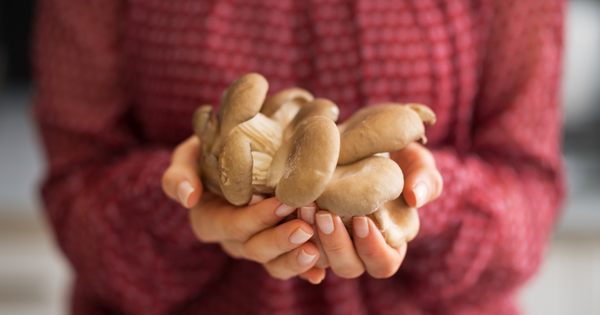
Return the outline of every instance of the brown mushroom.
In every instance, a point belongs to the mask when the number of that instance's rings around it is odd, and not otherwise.
[[[290,206],[297,207],[305,206],[317,199],[325,189],[333,174],[337,162],[339,151],[339,133],[335,124],[331,119],[321,116],[314,116],[303,121],[291,136],[286,139],[273,158],[267,177],[267,185],[275,189],[275,193],[278,199]]]
[[[300,109],[303,105],[314,100],[314,96],[309,92],[300,88],[290,88],[281,91],[275,94],[265,101],[264,105],[262,106],[261,113],[274,120],[280,123],[280,125],[284,128],[292,121]]]
[[[403,173],[397,164],[393,161],[387,158],[376,156],[372,156],[348,165],[338,165],[335,170],[334,174],[326,188],[316,201],[320,209],[326,209],[342,217],[371,214],[388,201],[396,199],[401,194],[403,187]]]
[[[245,205],[250,202],[253,193],[252,182],[252,174],[253,158],[251,152],[251,143],[250,139],[238,131],[228,137],[222,150],[219,156],[219,163],[220,183],[221,189],[225,198],[234,205],[239,206]]]
[[[201,141],[202,148],[203,152],[209,152],[211,149],[215,139],[217,131],[217,123],[213,115],[213,107],[210,105],[205,105],[200,107],[194,112],[192,120],[193,129],[195,134]]]
[[[349,164],[376,153],[398,151],[411,142],[424,137],[424,129],[422,117],[426,118],[429,123],[435,123],[435,116],[429,108],[423,105],[414,104],[410,106],[404,106],[397,104],[384,104],[359,110],[355,115],[339,126],[341,137],[339,164]]]
[[[404,243],[408,242],[414,239],[418,233],[420,226],[419,216],[416,208],[410,207],[406,202],[402,194],[399,198],[387,202],[376,211],[368,216],[372,219],[379,229],[387,242],[390,246],[396,248],[400,246]]]
[[[239,78],[231,84],[225,93],[222,99],[218,114],[220,143],[219,150],[224,146],[224,142],[235,127],[253,118],[258,114],[265,99],[268,88],[268,83],[262,75],[254,73],[250,73]]]
[[[284,130],[283,137],[285,139],[291,135],[296,129],[298,125],[308,118],[316,116],[322,116],[326,117],[330,119],[334,122],[336,122],[339,116],[339,109],[336,104],[326,99],[318,98],[304,105],[297,113],[291,122],[288,124]]]

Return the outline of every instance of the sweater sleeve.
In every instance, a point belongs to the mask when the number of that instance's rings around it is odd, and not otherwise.
[[[474,299],[489,300],[511,292],[535,272],[540,263],[563,197],[564,185],[561,152],[561,124],[559,88],[562,40],[562,4],[549,1],[508,1],[499,3],[495,10],[487,43],[480,83],[480,88],[471,113],[457,119],[458,129],[467,130],[463,136],[458,131],[456,142],[470,143],[466,146],[454,145],[432,149],[444,182],[444,190],[439,199],[420,209],[422,229],[416,240],[409,245],[409,250],[402,273],[417,289],[425,304],[440,300],[478,304]],[[487,293],[495,296],[480,296]]]
[[[221,273],[226,257],[218,246],[198,243],[190,228],[187,211],[165,196],[160,187],[161,175],[169,164],[172,147],[148,146],[138,139],[129,112],[127,97],[121,85],[118,32],[123,3],[115,0],[82,1],[62,0],[45,0],[38,3],[34,43],[34,59],[37,95],[35,100],[34,113],[47,155],[48,173],[42,187],[43,200],[58,241],[76,271],[75,313],[92,314],[94,309],[100,306],[110,312],[133,314],[164,314],[179,308],[189,300],[198,297]]]

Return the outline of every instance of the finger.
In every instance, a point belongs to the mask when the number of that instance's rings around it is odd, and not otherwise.
[[[318,233],[314,234],[310,241],[311,242],[316,245],[319,250],[320,254],[318,260],[315,265],[315,267],[325,269],[331,266],[330,265],[330,264],[326,254],[321,243]],[[313,229],[317,229],[316,225],[312,225]]]
[[[413,207],[420,207],[427,203],[436,199],[441,194],[443,187],[443,181],[441,175],[436,167],[435,160],[430,151],[422,145],[416,142],[413,142],[401,150],[392,153],[391,157],[399,165],[403,172],[405,177],[405,182],[403,190],[403,194],[407,204]]]
[[[250,202],[249,201],[249,205],[253,205],[258,203],[264,200],[265,198],[264,196],[260,195],[253,195]]]
[[[265,230],[255,235],[245,242],[242,250],[245,258],[261,263],[266,263],[285,253],[289,252],[305,243],[313,236],[314,232],[312,228],[305,222],[301,220],[294,220],[272,228]]]
[[[267,271],[272,277],[283,280],[286,280],[306,272],[312,268],[317,259],[319,252],[315,245],[308,242],[295,249],[280,256],[264,264],[264,266]]]
[[[262,231],[275,225],[296,209],[286,205],[275,198],[266,199],[256,204],[243,207],[237,207],[230,204],[222,198],[206,192],[198,205],[190,210],[190,218],[194,231],[200,240],[207,242],[218,242],[226,240],[234,240],[240,242],[245,242],[252,236]]]
[[[317,284],[321,283],[324,278],[325,278],[326,272],[324,268],[323,268],[314,267],[309,270],[299,275],[300,278],[308,281],[313,284]]]
[[[395,274],[403,261],[406,251],[406,243],[399,248],[393,248],[389,246],[371,219],[364,216],[357,216],[353,218],[353,226],[354,242],[358,255],[363,262],[366,270],[369,274],[375,278],[388,278]]]
[[[201,153],[201,149],[200,142],[196,136],[191,136],[174,149],[170,165],[163,175],[161,183],[165,194],[185,207],[189,208],[195,205],[198,201],[202,192],[203,187],[199,178],[199,168],[198,163]]]
[[[317,207],[315,202],[312,203],[306,206],[302,207],[298,209],[298,217],[302,219],[304,221],[311,225],[315,225],[315,215]]]
[[[242,247],[243,249],[243,244],[242,242],[232,241],[224,241],[220,243],[221,247],[226,254],[231,257],[236,259],[240,259],[243,258],[243,254]]]
[[[298,217],[310,224],[313,229],[316,229],[315,214],[318,208],[318,206],[314,202],[306,206],[298,209]],[[311,238],[311,242],[316,245],[319,249],[320,253],[318,260],[315,266],[323,269],[329,267],[329,263],[326,254],[325,254],[317,233]]]
[[[316,219],[320,241],[329,261],[332,271],[342,278],[355,278],[362,274],[365,270],[362,262],[357,254],[352,241],[340,217],[327,211],[319,211],[316,215]]]

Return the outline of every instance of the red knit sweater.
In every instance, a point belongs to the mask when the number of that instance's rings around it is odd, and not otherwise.
[[[35,113],[47,152],[49,170],[42,190],[47,212],[58,241],[77,273],[73,294],[73,314],[515,314],[515,291],[538,268],[563,195],[563,175],[561,167],[559,85],[562,39],[563,2],[559,0],[436,0],[279,0],[257,1],[231,0],[39,0],[34,55],[37,83]],[[162,194],[160,177],[168,165],[173,147],[191,134],[190,117],[195,108],[203,104],[217,104],[224,89],[238,76],[252,71],[263,73],[270,83],[270,93],[296,85],[339,104],[342,121],[360,107],[385,101],[425,103],[437,112],[439,122],[426,133],[446,186],[440,198],[419,210],[422,224],[418,237],[409,244],[407,256],[397,275],[380,281],[365,275],[348,281],[329,272],[322,284],[315,286],[298,279],[281,281],[270,278],[259,264],[230,258],[217,245],[200,243],[192,234],[187,211]]]

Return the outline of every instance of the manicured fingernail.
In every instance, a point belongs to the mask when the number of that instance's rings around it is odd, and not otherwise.
[[[305,252],[303,248],[298,255],[297,257],[298,261],[301,265],[307,265],[313,261],[314,261],[315,258],[317,254],[310,255]]]
[[[301,244],[309,240],[312,236],[311,234],[305,232],[300,228],[299,228],[295,230],[290,237],[290,242],[294,244]]]
[[[296,208],[289,206],[285,204],[283,204],[277,208],[275,212],[277,216],[282,217],[284,217],[292,213]]]
[[[420,207],[424,204],[425,204],[427,200],[426,200],[428,192],[427,186],[423,182],[419,182],[413,189],[413,193],[415,194],[416,200],[417,202],[416,207]]]
[[[315,222],[315,216],[316,208],[314,207],[301,207],[300,211],[301,215],[301,219],[310,224],[314,224]]]
[[[332,215],[327,213],[328,214],[317,214],[316,217],[317,224],[322,232],[326,234],[330,234],[334,231],[334,227]]]
[[[354,217],[353,222],[353,227],[356,235],[360,238],[364,238],[368,236],[369,232],[368,222],[366,217]]]
[[[188,208],[189,206],[188,201],[189,197],[194,191],[194,189],[191,184],[188,181],[184,181],[179,184],[177,193],[181,204],[185,207]]]

